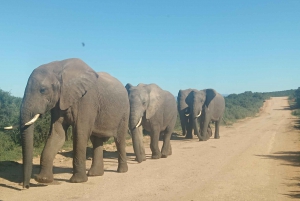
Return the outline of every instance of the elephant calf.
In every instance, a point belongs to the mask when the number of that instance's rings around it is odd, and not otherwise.
[[[143,84],[139,84],[138,86],[132,86],[131,84],[127,84],[126,87],[128,94],[130,105],[130,112],[129,125],[132,136],[133,144],[134,151],[136,156],[136,159],[139,163],[146,160],[144,147],[143,142],[143,138],[142,127],[150,133],[151,140],[150,145],[151,150],[153,159],[158,159],[162,157],[166,157],[172,153],[171,148],[170,140],[174,127],[176,123],[177,116],[176,101],[174,96],[170,92],[163,90],[155,84],[151,84],[147,85]],[[163,139],[163,144],[161,152],[158,146],[159,137],[162,132]]]

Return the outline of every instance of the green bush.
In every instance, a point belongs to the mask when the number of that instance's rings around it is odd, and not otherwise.
[[[269,94],[259,93],[253,93],[250,91],[246,91],[246,92],[239,94],[231,94],[226,97],[225,98],[225,110],[224,115],[223,117],[226,122],[234,122],[239,119],[243,119],[244,118],[253,116],[258,113],[260,108],[262,107],[264,100],[268,99],[270,96]]]
[[[300,87],[295,91],[294,96],[294,97],[298,107],[300,107]]]

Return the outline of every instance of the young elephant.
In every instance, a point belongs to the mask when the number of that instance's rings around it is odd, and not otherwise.
[[[190,109],[190,114],[188,114],[192,116],[193,122],[194,131],[197,135],[200,141],[206,141],[212,134],[209,124],[211,121],[215,122],[215,134],[214,138],[220,138],[219,131],[219,125],[223,115],[225,108],[225,102],[224,97],[213,89],[199,90],[201,91],[195,90],[190,92],[186,99],[186,103],[187,103]],[[200,133],[199,130],[198,119],[200,124]]]
[[[88,173],[89,176],[98,176],[103,175],[103,142],[109,138],[114,136],[117,149],[119,153],[118,160],[118,172],[127,172],[128,168],[127,164],[125,148],[125,137],[127,133],[129,117],[129,102],[127,92],[120,81],[106,73],[100,73],[98,74],[80,59],[66,59],[68,60],[58,61],[43,65],[35,69],[29,77],[21,107],[20,122],[22,140],[23,162],[23,187],[28,189],[32,171],[32,163],[33,141],[34,122],[44,113],[51,110],[51,121],[50,134],[42,153],[40,162],[41,166],[40,172],[35,178],[38,182],[47,183],[53,181],[53,160],[58,151],[64,143],[65,139],[65,134],[69,126],[72,126],[73,136],[73,147],[74,151],[73,162],[73,175],[70,180],[72,183],[84,182],[88,180],[86,173],[86,147],[89,137],[93,145],[93,158],[92,165]]]
[[[163,90],[155,84],[151,84],[147,85],[143,84],[139,84],[138,86],[132,86],[131,84],[127,84],[126,87],[128,93],[130,105],[130,110],[129,127],[132,135],[133,145],[134,151],[136,155],[136,159],[139,163],[146,160],[144,147],[143,142],[143,138],[142,127],[146,130],[150,132],[151,141],[150,146],[152,153],[152,159],[158,159],[162,157],[166,157],[172,153],[170,141],[171,136],[176,122],[177,116],[176,101],[174,96],[170,92]],[[158,146],[159,137],[162,132],[163,144],[161,152]]]

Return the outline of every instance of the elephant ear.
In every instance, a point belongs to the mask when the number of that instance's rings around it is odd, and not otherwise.
[[[61,78],[61,85],[60,104],[60,108],[61,110],[65,110],[75,103],[82,97],[85,95],[88,90],[96,84],[98,78],[98,74],[85,63],[79,59],[70,59],[61,61],[62,63],[62,70],[60,74]]]
[[[205,105],[208,106],[213,99],[217,94],[217,92],[213,89],[205,89],[206,94]]]
[[[149,102],[148,106],[146,110],[146,119],[150,119],[157,111],[161,105],[162,103],[162,96],[161,98],[162,89],[158,87],[158,86],[154,84],[151,84],[146,86],[148,90],[147,89],[149,96]]]
[[[129,83],[127,83],[125,87],[128,93],[129,93],[130,88],[134,86]]]
[[[185,99],[185,103],[190,107],[192,106],[194,99],[194,98],[196,91],[192,90],[194,91],[189,92],[186,97]]]

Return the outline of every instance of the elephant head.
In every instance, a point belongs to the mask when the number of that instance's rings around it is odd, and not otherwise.
[[[206,89],[204,90],[195,90],[190,93],[186,99],[186,103],[187,103],[190,109],[190,115],[192,116],[193,120],[193,124],[195,135],[196,133],[200,140],[206,140],[201,138],[203,138],[203,137],[199,132],[201,128],[201,133],[202,133],[208,129],[201,125],[208,125],[209,122],[204,122],[205,118],[205,114],[206,116],[209,109],[208,107],[210,103],[214,98],[217,94],[217,92],[213,89]],[[198,123],[200,117],[200,128],[199,127]]]
[[[158,105],[160,105],[161,99],[159,94],[159,90],[161,90],[157,85],[153,84],[148,85],[140,84],[137,86],[133,86],[129,83],[125,86],[126,90],[127,88],[130,105],[130,110],[129,127],[132,134],[133,146],[137,161],[142,163],[143,157],[143,151],[142,139],[142,134],[138,128],[142,123],[143,119],[148,120],[152,118],[155,114],[158,109]]]
[[[20,113],[20,124],[22,140],[23,168],[23,188],[29,188],[29,184],[32,172],[33,144],[33,140],[34,122],[42,115],[57,106],[61,110],[66,110],[83,97],[89,88],[95,84],[98,77],[98,74],[92,70],[89,66],[79,59],[68,59],[61,61],[57,61],[42,65],[35,69],[31,74],[28,80],[21,106]]]

